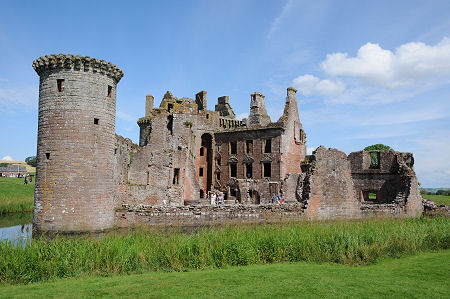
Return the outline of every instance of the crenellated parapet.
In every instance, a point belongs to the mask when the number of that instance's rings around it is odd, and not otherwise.
[[[47,70],[64,69],[70,69],[96,72],[114,78],[118,83],[124,74],[122,70],[115,65],[111,63],[104,60],[100,60],[96,58],[92,58],[88,56],[84,56],[68,54],[53,54],[49,55],[42,56],[35,60],[32,64],[33,67],[39,76],[43,72]]]

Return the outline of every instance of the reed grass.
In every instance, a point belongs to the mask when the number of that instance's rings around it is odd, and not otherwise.
[[[434,218],[402,219],[385,219],[358,221],[315,222],[279,225],[241,226],[230,226],[217,229],[205,228],[190,234],[174,231],[166,232],[142,229],[122,235],[111,233],[96,241],[88,237],[68,238],[57,236],[49,241],[42,236],[35,239],[23,249],[15,247],[7,243],[0,243],[0,282],[11,284],[35,282],[56,278],[96,275],[106,276],[114,274],[141,273],[151,271],[186,271],[196,269],[206,269],[221,268],[229,266],[303,261],[326,262],[355,265],[371,264],[381,257],[396,257],[423,251],[446,249],[450,248],[450,220],[444,217]]]

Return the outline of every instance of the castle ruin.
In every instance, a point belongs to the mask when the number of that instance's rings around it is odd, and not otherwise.
[[[214,111],[207,110],[207,91],[200,91],[192,98],[178,98],[167,92],[157,108],[151,95],[146,96],[145,115],[137,121],[140,131],[139,146],[130,140],[115,134],[116,86],[124,74],[118,67],[108,62],[94,58],[60,54],[43,56],[33,62],[33,66],[40,77],[36,191],[33,223],[36,230],[70,232],[95,231],[138,224],[159,225],[221,223],[228,221],[283,221],[305,219],[359,218],[377,216],[420,216],[423,210],[422,200],[413,168],[414,160],[411,153],[376,151],[372,152],[362,151],[346,154],[335,149],[317,148],[312,155],[306,155],[306,136],[299,118],[296,89],[288,87],[283,115],[276,121],[270,119],[265,107],[265,97],[257,91],[250,95],[250,113],[248,119],[237,120],[227,96],[219,97]],[[212,205],[206,197],[213,191],[223,192],[225,199],[223,208]],[[283,204],[272,203],[272,195],[283,196]]]

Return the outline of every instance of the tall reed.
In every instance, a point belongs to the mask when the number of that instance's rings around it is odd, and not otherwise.
[[[25,248],[16,248],[6,243],[0,244],[0,281],[4,283],[25,283],[61,277],[70,277],[84,275],[103,275],[133,273],[140,273],[146,271],[184,271],[194,269],[219,268],[228,266],[291,261],[333,262],[345,264],[358,265],[372,263],[381,257],[395,257],[420,251],[446,249],[450,248],[450,220],[444,217],[433,218],[319,222],[310,222],[279,225],[261,225],[229,226],[221,228],[204,228],[194,233],[169,232],[142,229],[122,235],[115,233],[109,233],[98,241],[88,237],[68,238],[58,236],[50,241],[42,237],[35,239]]]

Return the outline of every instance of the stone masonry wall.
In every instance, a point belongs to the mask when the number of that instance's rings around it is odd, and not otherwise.
[[[269,204],[267,205],[226,205],[220,208],[216,206],[197,206],[175,207],[150,206],[140,205],[124,205],[115,211],[116,227],[128,227],[132,225],[179,226],[220,225],[235,223],[260,223],[297,221],[306,219],[301,204],[289,204],[275,205]]]
[[[355,191],[353,186],[350,169],[350,164],[345,153],[334,149],[327,149],[323,145],[314,151],[305,177],[303,199],[306,203],[308,217],[314,219],[354,218],[360,217],[360,204],[356,197]]]
[[[115,122],[116,84],[124,74],[118,68],[109,63],[95,59],[69,55],[52,55],[39,58],[32,64],[40,77],[38,131],[37,166],[34,217],[33,223],[35,228],[42,231],[65,231],[69,232],[103,230],[112,227],[114,219],[114,200],[113,157],[115,140]]]

